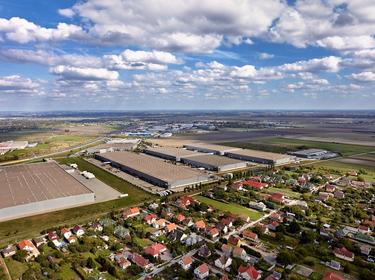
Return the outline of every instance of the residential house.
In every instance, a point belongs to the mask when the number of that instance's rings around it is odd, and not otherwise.
[[[233,223],[235,220],[235,218],[230,216],[228,217],[222,218],[220,222],[223,225],[229,227],[227,228],[233,227]]]
[[[43,236],[39,236],[41,237],[37,237],[33,239],[33,243],[34,243],[36,247],[38,247],[42,245],[47,243],[47,241],[45,237]]]
[[[252,201],[250,202],[249,203],[249,207],[253,209],[255,209],[261,211],[265,211],[267,209],[266,205],[262,202],[256,202]]]
[[[332,197],[334,196],[330,193],[326,192],[319,192],[318,200],[323,201],[321,202],[325,202]]]
[[[221,251],[222,249],[224,255],[230,256],[232,252],[233,248],[231,245],[227,244],[223,244],[221,248]]]
[[[15,246],[11,245],[7,246],[9,247],[4,248],[1,252],[4,258],[9,257],[10,257],[16,254],[17,250],[17,248]]]
[[[153,225],[151,224],[155,223],[156,219],[157,219],[157,215],[154,213],[150,213],[152,214],[148,214],[144,217],[144,221],[149,225]]]
[[[74,226],[72,230],[73,232],[78,238],[84,235],[85,233],[85,231],[81,226],[77,225],[75,226]]]
[[[64,229],[63,227],[60,231],[62,236],[67,240],[72,236],[72,232],[68,229],[64,227]]]
[[[244,230],[242,233],[243,237],[255,242],[259,241],[258,240],[258,235],[255,233],[249,230]]]
[[[136,265],[146,270],[151,268],[152,266],[152,265],[149,260],[146,259],[140,255],[136,253],[133,253],[131,257],[131,261]]]
[[[211,227],[207,229],[207,235],[212,239],[214,239],[218,237],[219,235],[219,230],[215,227]]]
[[[256,270],[254,266],[245,266],[241,265],[238,270],[238,277],[239,279],[250,280],[257,280],[261,278],[261,274]]]
[[[114,256],[114,259],[121,269],[125,270],[127,268],[131,265],[130,261],[128,261],[126,257],[125,257],[123,253],[119,253]]]
[[[345,196],[344,192],[340,190],[336,190],[334,193],[334,197],[338,199],[342,199],[346,197]]]
[[[40,253],[33,243],[29,240],[24,240],[18,243],[18,248],[27,252],[28,254],[26,260],[28,260],[34,257],[36,258],[37,257],[41,254]]]
[[[364,225],[360,225],[358,228],[358,231],[364,234],[370,234],[371,232],[370,228],[369,227]]]
[[[166,229],[165,229],[167,233],[170,233],[176,230],[177,229],[177,225],[174,223],[170,223],[166,225]]]
[[[229,236],[228,240],[228,244],[235,246],[239,246],[238,247],[241,245],[241,240],[239,236],[236,236],[232,235],[230,236]]]
[[[338,258],[343,259],[350,262],[354,261],[354,253],[353,253],[344,247],[340,247],[342,248],[335,248],[334,251],[334,255]]]
[[[197,203],[198,203],[195,199],[190,196],[184,196],[180,198],[176,201],[176,205],[181,208],[183,209],[187,209],[190,205]]]
[[[168,235],[168,239],[171,241],[177,241],[181,243],[185,242],[185,241],[188,236],[183,232],[179,230],[176,230],[172,232]]]
[[[280,226],[280,223],[276,221],[273,221],[267,225],[268,229],[274,231],[276,231],[277,227]]]
[[[121,239],[128,237],[126,236],[130,236],[130,234],[129,230],[124,227],[120,225],[119,225],[115,227],[114,231],[114,235],[119,238],[123,238]]]
[[[204,279],[208,277],[209,275],[209,268],[207,264],[203,263],[203,264],[197,267],[194,271],[194,275],[199,279]]]
[[[261,233],[266,234],[269,232],[268,227],[262,223],[257,223],[255,226]]]
[[[249,257],[245,250],[246,249],[244,249],[240,247],[235,247],[233,250],[232,254],[234,258],[238,258],[243,260],[243,261],[247,262]]]
[[[267,183],[263,183],[252,179],[248,180],[247,180],[242,183],[243,185],[243,186],[251,188],[255,190],[261,190],[268,187],[268,185]]]
[[[203,246],[199,248],[198,252],[198,256],[202,257],[203,258],[207,258],[211,256],[211,252],[207,245],[203,245]]]
[[[369,256],[372,249],[372,246],[366,244],[362,244],[359,246],[361,253],[362,254],[366,256]]]
[[[185,220],[185,216],[184,215],[179,213],[179,214],[176,215],[175,218],[177,222],[181,223]]]
[[[95,231],[102,232],[103,230],[103,226],[99,223],[94,223],[91,225],[91,229]]]
[[[228,256],[224,255],[215,260],[215,266],[219,268],[220,269],[229,271],[232,263],[232,258]]]
[[[156,258],[157,257],[158,257],[164,252],[167,250],[167,247],[164,245],[160,243],[156,243],[152,245],[145,248],[144,251],[145,253],[150,255]]]
[[[345,280],[345,278],[336,273],[332,272],[326,272],[326,273],[322,279],[323,280]]]
[[[197,230],[201,231],[199,230],[205,230],[206,226],[203,220],[198,220],[200,221],[195,222],[194,226]]]
[[[189,270],[191,267],[193,262],[193,258],[191,256],[187,255],[186,255],[184,256],[183,256],[179,262],[180,266],[185,270]]]
[[[156,220],[153,224],[153,228],[154,227],[158,229],[164,228],[166,225],[166,220],[164,219],[160,219]]]
[[[280,193],[272,193],[269,198],[270,201],[280,204],[284,204],[285,203],[285,199],[284,194]]]
[[[191,233],[186,239],[185,244],[188,246],[192,246],[202,241],[204,239],[198,235],[194,233]]]
[[[329,193],[333,193],[335,191],[336,187],[334,185],[328,184],[325,186],[325,191]]]
[[[230,187],[232,189],[238,191],[242,191],[243,189],[243,185],[241,181],[236,181],[238,182],[234,182]]]
[[[140,215],[140,211],[138,207],[134,207],[126,209],[123,213],[123,218],[126,219],[134,217]]]
[[[283,221],[282,214],[278,212],[274,212],[276,213],[273,213],[269,216],[270,220],[275,221],[281,222]]]

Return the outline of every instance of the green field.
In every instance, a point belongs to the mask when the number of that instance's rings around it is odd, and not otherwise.
[[[300,198],[301,196],[301,194],[297,192],[292,191],[292,190],[287,188],[283,188],[269,187],[270,188],[266,188],[266,192],[272,193],[277,192],[282,193],[287,196],[291,198]]]
[[[7,266],[12,279],[19,279],[22,275],[28,268],[27,264],[16,261],[11,258],[8,258],[4,259]]]
[[[353,171],[357,171],[362,170],[366,172],[366,174],[362,174],[361,176],[365,179],[366,182],[375,182],[375,168],[367,165],[356,164],[352,163],[347,163],[341,162],[337,160],[330,160],[326,161],[323,161],[316,163],[310,166],[317,168],[321,168],[337,170],[346,173],[344,172]]]
[[[282,153],[309,148],[313,148],[324,149],[339,153],[344,156],[346,156],[363,153],[375,152],[375,147],[358,145],[343,144],[337,143],[314,141],[304,140],[284,138],[266,138],[250,142],[239,142],[221,143],[224,145],[251,149],[255,149],[273,152]]]
[[[74,162],[78,164],[80,168],[87,170],[95,174],[96,177],[105,183],[121,192],[130,194],[125,198],[94,204],[54,212],[23,218],[0,223],[0,247],[1,247],[24,238],[30,238],[38,234],[43,230],[53,227],[60,226],[66,224],[71,225],[78,223],[86,222],[94,219],[110,211],[142,203],[155,197],[121,179],[79,158],[70,158],[66,160],[59,160],[62,162]]]
[[[193,197],[195,198],[201,202],[211,206],[218,210],[224,211],[225,212],[229,212],[233,214],[240,215],[244,215],[250,217],[251,221],[257,220],[263,216],[263,214],[259,212],[245,207],[234,203],[229,203],[227,204],[222,202],[198,195]]]

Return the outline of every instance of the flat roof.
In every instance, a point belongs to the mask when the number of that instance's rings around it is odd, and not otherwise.
[[[132,152],[122,152],[103,153],[100,156],[108,160],[128,167],[166,182],[171,182],[181,180],[183,180],[205,176],[208,177],[207,175],[200,171],[192,169],[188,167],[180,166],[169,163],[156,158],[141,154],[137,154]]]
[[[195,152],[193,151],[180,148],[170,147],[151,147],[146,149],[146,151],[148,151],[163,154],[169,156],[175,157],[177,158],[194,156],[198,155],[202,155],[202,153]]]
[[[230,152],[230,154],[233,154],[246,156],[264,159],[271,160],[279,160],[289,158],[291,157],[289,155],[279,154],[278,153],[266,152],[257,150],[245,149],[241,149],[234,151]]]
[[[244,163],[245,165],[245,162],[243,161],[223,156],[207,154],[199,154],[201,155],[197,155],[189,157],[186,159],[191,160],[200,163],[206,164],[218,167],[226,165]]]
[[[72,176],[70,175],[61,167],[56,163],[50,162],[48,163],[43,163],[25,164],[6,167],[0,167],[0,209],[20,205],[59,198],[91,193],[93,192],[87,188]]]
[[[227,152],[231,151],[240,150],[240,148],[231,147],[227,146],[213,144],[203,143],[199,143],[195,144],[190,144],[184,145],[184,147],[188,147],[200,149],[207,149],[222,152]]]

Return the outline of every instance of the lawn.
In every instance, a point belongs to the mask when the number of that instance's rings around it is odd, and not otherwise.
[[[28,268],[27,264],[16,261],[11,258],[6,258],[5,261],[12,279],[20,279],[20,278],[22,275]]]
[[[143,248],[153,244],[154,243],[150,240],[146,238],[142,238],[134,237],[133,240],[133,242],[141,248]]]
[[[76,162],[80,168],[94,173],[96,177],[108,185],[124,193],[129,193],[128,197],[110,201],[58,211],[9,221],[0,223],[0,247],[24,238],[30,238],[38,234],[43,230],[54,227],[67,224],[72,225],[76,223],[88,222],[106,213],[119,209],[142,203],[154,197],[154,196],[107,172],[79,158],[71,158],[64,160],[59,160],[63,162]]]
[[[240,215],[244,215],[250,217],[251,220],[257,220],[263,216],[263,214],[259,212],[245,207],[234,203],[228,203],[228,204],[221,202],[205,197],[199,195],[193,197],[195,198],[201,202],[211,206],[218,210],[224,211],[225,212],[229,212],[233,214]]]
[[[240,142],[222,143],[225,145],[244,148],[252,149],[256,149],[273,152],[284,153],[291,151],[303,149],[312,148],[324,149],[339,153],[344,156],[347,156],[356,154],[373,152],[375,151],[375,147],[358,145],[343,144],[337,143],[326,142],[305,140],[294,139],[275,137],[277,138],[265,138],[260,140],[249,142]]]
[[[293,190],[286,188],[282,188],[270,187],[266,189],[267,192],[272,193],[277,192],[282,193],[287,196],[291,198],[300,198],[301,196],[301,194],[297,192],[291,191]]]
[[[77,158],[65,158],[57,159],[60,163],[65,164],[77,163],[79,170],[83,171],[85,170],[93,173],[96,177],[98,179],[117,190],[122,193],[128,193],[130,198],[139,198],[139,201],[141,201],[143,197],[148,196],[148,193],[126,181],[92,164],[81,158],[75,157]]]

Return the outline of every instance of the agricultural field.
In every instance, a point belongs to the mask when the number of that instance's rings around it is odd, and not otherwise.
[[[195,198],[201,202],[211,206],[218,210],[225,212],[229,212],[233,214],[240,215],[248,216],[252,221],[257,220],[263,216],[263,214],[259,212],[245,207],[234,203],[225,203],[202,196],[198,195],[193,197]]]
[[[313,141],[295,139],[283,138],[277,137],[279,138],[265,138],[256,140],[249,142],[235,142],[221,143],[224,145],[243,148],[264,150],[265,151],[281,153],[285,153],[289,151],[294,151],[303,149],[312,148],[324,149],[339,153],[344,156],[347,156],[365,153],[375,152],[375,147],[358,145],[354,145],[334,143],[327,142]]]
[[[43,134],[39,136],[34,136],[30,139],[26,139],[31,143],[36,142],[39,144],[35,147],[25,148],[26,149],[12,151],[0,156],[0,162],[30,158],[56,152],[65,150],[91,141],[96,138],[92,136],[76,135],[60,135],[48,136]]]

